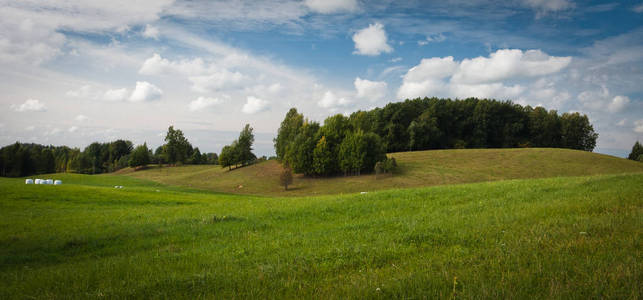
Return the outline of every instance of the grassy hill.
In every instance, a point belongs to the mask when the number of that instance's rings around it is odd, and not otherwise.
[[[583,151],[564,149],[538,148],[524,149],[479,149],[445,150],[392,153],[389,157],[395,157],[399,165],[399,169],[392,177],[377,179],[372,175],[325,178],[314,178],[295,176],[295,180],[289,191],[284,191],[278,181],[281,166],[275,161],[269,161],[231,171],[215,166],[188,166],[165,168],[153,168],[143,171],[134,172],[128,169],[120,174],[167,184],[230,193],[278,196],[301,196],[349,193],[390,189],[502,180],[511,179],[542,178],[564,176],[575,176],[643,172],[643,164],[616,157]]]
[[[63,179],[63,186],[25,185],[22,179],[0,178],[0,299],[46,298],[51,299],[92,298],[510,298],[514,299],[537,298],[640,298],[642,293],[640,256],[643,222],[643,174],[515,180],[314,197],[260,197],[211,193],[124,176],[96,176],[57,174],[43,177]],[[535,173],[516,167],[517,162],[543,157],[540,151],[463,151],[464,164],[445,152],[394,154],[402,160],[406,179],[420,172],[409,164],[419,158],[429,166],[417,166],[432,171],[421,180],[469,180],[499,179],[503,176],[547,176],[551,170],[537,168],[535,162],[529,165]],[[621,172],[625,170],[605,162],[624,163],[618,159],[592,154],[558,151],[568,157],[553,159],[567,164],[556,169],[556,175],[572,175],[576,172]],[[486,166],[478,160],[493,153],[507,156],[495,159],[499,166]],[[203,176],[220,176],[220,171],[199,166]],[[584,156],[592,163],[584,170],[574,160]],[[439,168],[467,164],[471,171]],[[426,161],[422,155],[442,160],[442,164]],[[193,168],[162,169],[172,173]],[[482,170],[498,170],[490,175],[481,175]],[[251,172],[252,167],[237,172]],[[116,190],[113,185],[126,186]]]

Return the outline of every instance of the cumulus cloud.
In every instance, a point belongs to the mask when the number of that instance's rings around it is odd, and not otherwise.
[[[158,40],[159,36],[159,30],[158,28],[151,25],[147,24],[144,29],[142,33],[142,34],[144,37],[153,39]]]
[[[387,83],[382,81],[372,81],[364,79],[357,77],[354,82],[354,85],[357,92],[357,97],[367,99],[372,102],[383,99],[387,93]]]
[[[325,92],[324,96],[318,101],[318,106],[322,107],[323,108],[335,109],[335,108],[348,106],[351,102],[349,100],[343,97],[339,97],[335,95],[331,90]]]
[[[398,98],[402,99],[420,97],[440,94],[446,88],[446,83],[443,79],[452,75],[455,71],[458,65],[451,56],[441,58],[436,57],[427,59],[422,59],[419,65],[412,67],[403,77],[403,82],[398,91]]]
[[[550,56],[539,50],[529,50],[524,52],[518,49],[502,49],[492,53],[487,57],[479,57],[471,59],[464,59],[460,64],[458,72],[453,77],[454,82],[469,83],[485,83],[499,81],[511,78],[520,77],[530,77],[546,75],[558,72],[569,65],[571,61],[571,57],[558,57]]]
[[[68,132],[73,133],[75,132],[80,128],[76,126],[71,126],[68,130]]]
[[[137,81],[136,86],[129,98],[129,101],[136,102],[152,101],[160,99],[163,93],[162,90],[150,83],[145,81]]]
[[[307,0],[303,3],[311,10],[318,13],[327,14],[341,12],[351,12],[357,10],[358,6],[357,0]]]
[[[375,23],[369,25],[369,26],[358,31],[354,34],[352,38],[355,44],[355,49],[354,54],[373,56],[376,56],[382,53],[389,53],[393,51],[393,48],[388,44],[386,31],[384,30],[384,26],[380,23]]]
[[[210,107],[211,107],[215,106],[223,102],[220,99],[216,98],[202,97],[198,97],[198,98],[190,102],[188,107],[190,111],[200,111]]]
[[[247,101],[242,108],[242,112],[248,114],[253,114],[261,112],[267,110],[269,107],[269,102],[255,97],[253,96],[247,96]]]
[[[571,57],[552,57],[539,50],[529,50],[524,52],[516,49],[502,49],[490,54],[490,57],[479,57],[471,59],[465,59],[460,62],[454,61],[453,57],[437,57],[421,60],[420,64],[410,69],[403,77],[403,82],[397,93],[399,99],[429,96],[440,96],[464,98],[469,97],[514,99],[527,90],[520,84],[505,85],[505,81],[510,80],[548,75],[556,73],[568,66],[571,61]]]
[[[16,106],[18,105],[13,105],[11,106],[15,111],[20,112],[43,112],[47,110],[47,108],[45,104],[36,99],[27,99],[23,104]]]
[[[202,59],[198,58],[191,60],[171,61],[165,58],[161,57],[158,53],[154,53],[151,57],[145,60],[139,71],[140,74],[149,75],[164,75],[171,74],[194,75],[198,75],[207,73],[207,67]]]
[[[643,119],[638,120],[634,121],[634,131],[637,133],[643,133]]]
[[[608,108],[610,112],[619,112],[623,110],[630,102],[630,98],[626,96],[622,96],[618,95],[620,96],[615,96],[610,103],[609,102]]]

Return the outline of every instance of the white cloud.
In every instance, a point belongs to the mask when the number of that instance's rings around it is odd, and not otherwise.
[[[246,78],[244,75],[237,71],[233,72],[229,71],[225,69],[219,71],[205,76],[192,76],[188,78],[192,83],[192,90],[203,93],[212,92],[219,91],[217,90],[236,88],[241,86]]]
[[[615,96],[609,104],[608,107],[609,111],[614,112],[619,112],[623,110],[630,102],[630,98],[626,96],[622,96],[618,95],[620,96]]]
[[[90,119],[86,116],[81,114],[75,117],[75,120],[79,122],[83,122],[88,120]]]
[[[439,34],[432,35],[428,35],[425,40],[421,40],[417,42],[419,46],[423,46],[428,44],[432,42],[438,42],[438,43],[443,41],[447,39],[446,38],[442,33],[437,33]]]
[[[350,12],[354,11],[358,9],[358,5],[357,0],[307,0],[303,3],[311,10],[315,12],[325,14],[341,12]]]
[[[0,12],[0,28],[2,32],[2,38],[0,38],[0,61],[16,64],[40,64],[62,53],[61,49],[68,40],[59,30],[63,30],[82,32],[102,32],[108,30],[116,31],[129,28],[128,24],[140,24],[158,19],[159,14],[172,0],[157,0],[137,1],[133,2],[124,0],[108,1],[94,1],[70,0],[68,1],[3,1],[2,8]]]
[[[253,96],[247,96],[247,101],[244,105],[242,109],[242,112],[248,114],[253,114],[267,110],[269,107],[269,102],[255,97]]]
[[[136,86],[129,98],[130,101],[135,102],[139,102],[156,100],[160,99],[163,93],[162,90],[150,83],[145,81],[137,81]]]
[[[403,77],[403,82],[398,91],[398,98],[403,99],[428,96],[433,96],[437,94],[442,94],[446,87],[446,82],[442,79],[452,76],[459,65],[453,59],[450,55],[449,57],[440,58],[436,57],[428,59],[422,59],[419,65],[412,67]]]
[[[390,62],[395,63],[401,61],[402,61],[402,57],[395,57],[397,58],[392,58],[390,61]]]
[[[453,77],[453,82],[468,83],[485,83],[499,81],[511,78],[540,76],[555,73],[568,66],[571,61],[571,57],[556,57],[548,55],[539,50],[529,50],[524,52],[518,49],[502,49],[492,53],[487,57],[479,57],[471,59],[464,59],[460,64],[459,69]]]
[[[71,126],[68,130],[68,132],[73,133],[75,132],[80,128],[76,126]]]
[[[22,104],[18,106],[14,105],[11,106],[15,111],[20,112],[42,112],[47,111],[47,108],[45,104],[36,99],[28,99]]]
[[[145,28],[142,33],[142,34],[144,37],[153,39],[158,40],[160,34],[158,28],[148,24],[145,27]]]
[[[341,98],[337,96],[331,91],[326,91],[324,95],[320,101],[318,101],[318,106],[323,107],[321,108],[335,109],[339,107],[344,107],[349,105],[350,101],[342,96]]]
[[[403,77],[403,82],[397,93],[398,99],[412,98],[430,96],[464,98],[471,97],[509,99],[515,100],[526,91],[525,87],[519,84],[507,84],[503,81],[528,78],[554,74],[566,67],[572,59],[568,57],[556,57],[550,56],[538,50],[525,51],[504,49],[491,53],[489,57],[479,57],[458,62],[451,57],[422,59],[420,64],[410,69]]]
[[[367,99],[372,102],[383,99],[387,94],[387,83],[382,81],[372,81],[364,79],[357,77],[354,82],[355,89],[356,89],[358,98],[363,98]]]
[[[624,119],[620,120],[620,121],[616,123],[616,125],[622,127],[626,125],[627,119]]]
[[[31,125],[29,126],[28,126],[24,129],[27,131],[33,131],[35,130],[35,126]]]
[[[104,93],[102,98],[103,100],[112,101],[123,101],[127,99],[128,95],[128,90],[125,88],[122,88],[118,89],[112,89],[108,90]],[[137,89],[138,87],[138,82],[137,84]]]
[[[202,59],[198,58],[191,60],[171,61],[165,58],[162,58],[158,53],[154,53],[153,56],[145,60],[139,71],[140,74],[149,75],[170,75],[174,74],[191,75],[199,75],[208,73],[208,69]]]
[[[222,103],[221,99],[216,98],[202,97],[198,97],[198,98],[190,102],[188,107],[190,111],[198,111],[217,105]]]
[[[355,44],[355,49],[354,54],[373,56],[383,53],[389,53],[393,51],[393,48],[387,43],[387,35],[382,24],[378,23],[371,24],[366,28],[360,30],[355,33],[352,38]]]
[[[90,85],[85,85],[78,88],[80,89],[75,90],[71,90],[66,92],[66,95],[70,97],[79,98],[94,98],[96,97],[96,93]]]
[[[639,133],[643,133],[643,119],[639,119],[641,120],[636,120],[634,123],[634,132]]]

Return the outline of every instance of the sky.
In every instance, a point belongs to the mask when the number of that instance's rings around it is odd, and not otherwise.
[[[232,142],[246,123],[255,130],[255,154],[273,156],[273,139],[286,112],[293,106],[310,119],[321,122],[330,115],[368,109],[415,97],[491,98],[566,112],[586,113],[599,136],[595,152],[625,157],[636,140],[643,140],[643,1],[508,0],[374,1],[348,0],[200,1],[146,0],[140,1],[122,0],[100,1],[72,0],[46,1],[38,0],[0,1],[0,146],[21,142],[85,147],[93,141],[106,142],[122,138],[157,148],[162,142],[170,124],[183,131],[192,144],[204,152],[219,152],[223,146]]]

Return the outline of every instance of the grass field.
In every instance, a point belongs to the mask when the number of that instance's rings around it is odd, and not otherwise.
[[[384,298],[509,298],[513,299],[572,298],[640,298],[642,293],[641,239],[643,224],[643,173],[599,176],[514,180],[382,191],[360,194],[307,197],[265,197],[213,193],[123,176],[52,175],[40,177],[63,179],[63,186],[25,185],[23,179],[0,178],[0,299],[143,298]],[[409,166],[416,152],[400,158],[407,178],[419,171]],[[471,166],[472,175],[460,174],[470,181],[479,181],[486,166]],[[510,166],[515,177],[527,176],[526,172]],[[610,166],[588,164],[589,172]],[[559,176],[579,172],[561,167]],[[496,181],[506,175],[493,173],[488,178]],[[533,167],[540,176],[546,171]],[[124,189],[114,189],[112,185],[124,185]],[[497,159],[504,164],[511,158]],[[445,169],[442,174],[455,174]]]
[[[153,168],[143,171],[123,170],[121,174],[168,184],[228,193],[277,196],[302,196],[349,193],[390,189],[491,181],[511,179],[542,178],[562,176],[577,176],[634,172],[643,172],[643,164],[620,158],[583,151],[564,149],[538,148],[524,149],[485,149],[441,150],[395,153],[388,155],[396,158],[399,164],[399,169],[392,177],[377,179],[372,175],[325,178],[312,178],[297,176],[289,191],[284,191],[278,181],[281,165],[274,160],[230,171],[216,166],[186,166],[166,168]]]

